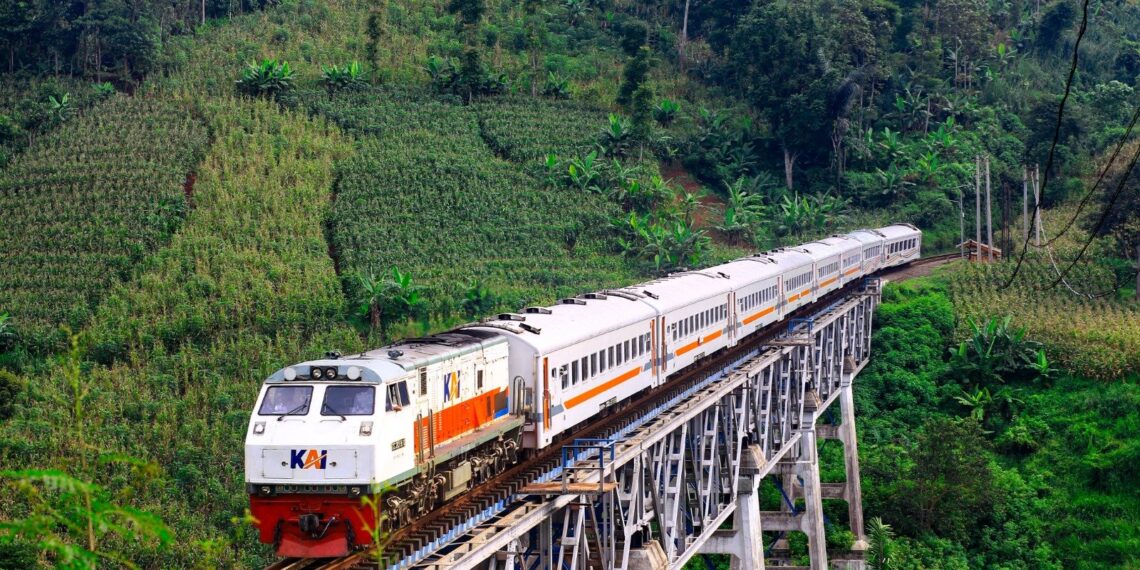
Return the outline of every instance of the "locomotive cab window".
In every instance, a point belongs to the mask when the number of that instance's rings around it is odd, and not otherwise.
[[[406,382],[398,382],[387,385],[386,411],[396,411],[410,404]],[[330,387],[326,392],[325,405],[322,410],[322,415],[337,415],[328,413],[331,410],[337,409],[330,405],[330,394],[335,388],[361,389],[368,390],[361,397],[360,406],[362,410],[367,404],[367,411],[357,411],[353,409],[353,413],[340,412],[341,415],[370,415],[372,411],[372,387],[352,387]],[[355,398],[358,394],[353,394],[353,404],[352,408],[355,408]]]
[[[328,416],[373,415],[374,409],[375,389],[371,386],[331,386],[326,389],[323,402],[321,406],[321,415]],[[408,404],[406,383],[398,382],[388,386],[388,410],[397,410]]]
[[[293,415],[307,415],[309,410],[313,390],[313,386],[270,386],[267,391],[258,412],[261,415],[274,415],[278,416]]]

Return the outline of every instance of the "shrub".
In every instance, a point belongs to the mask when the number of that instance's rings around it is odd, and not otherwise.
[[[248,64],[241,77],[236,83],[239,92],[253,96],[266,96],[275,97],[290,92],[294,86],[294,71],[286,61],[279,62],[275,59],[263,59],[260,64],[254,63]]]
[[[358,88],[367,85],[366,74],[359,62],[353,61],[352,63],[342,66],[335,65],[323,68],[322,81],[330,93],[346,89]]]

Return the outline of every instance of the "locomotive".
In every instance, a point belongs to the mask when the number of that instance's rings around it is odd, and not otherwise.
[[[755,333],[825,295],[881,270],[919,259],[922,233],[910,224],[895,224],[760,253],[697,271],[684,271],[640,284],[567,298],[549,307],[529,307],[428,337],[408,339],[357,355],[327,354],[325,359],[303,362],[280,369],[264,381],[249,423],[245,444],[245,475],[251,510],[262,542],[273,545],[278,556],[310,558],[342,556],[371,544],[375,534],[405,525],[509,467],[527,454],[555,443],[592,418],[639,393],[665,383],[680,370]]]

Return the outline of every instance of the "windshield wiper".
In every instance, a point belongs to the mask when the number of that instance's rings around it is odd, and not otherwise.
[[[289,411],[284,414],[279,416],[277,419],[278,422],[282,421],[286,416],[293,415],[309,405],[309,401],[305,401]]]
[[[322,405],[321,411],[322,413],[326,410],[330,412],[332,415],[339,416],[342,422],[347,420],[346,416],[340,413],[330,407],[326,401]]]

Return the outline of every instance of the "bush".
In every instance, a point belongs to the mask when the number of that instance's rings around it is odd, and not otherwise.
[[[22,389],[22,385],[19,378],[14,374],[5,370],[0,369],[0,420],[5,420],[11,417],[15,411],[16,401]]]
[[[253,96],[265,96],[276,97],[287,93],[293,89],[294,71],[286,61],[279,62],[275,59],[263,59],[260,64],[252,63],[248,64],[241,77],[236,83],[239,92]]]

